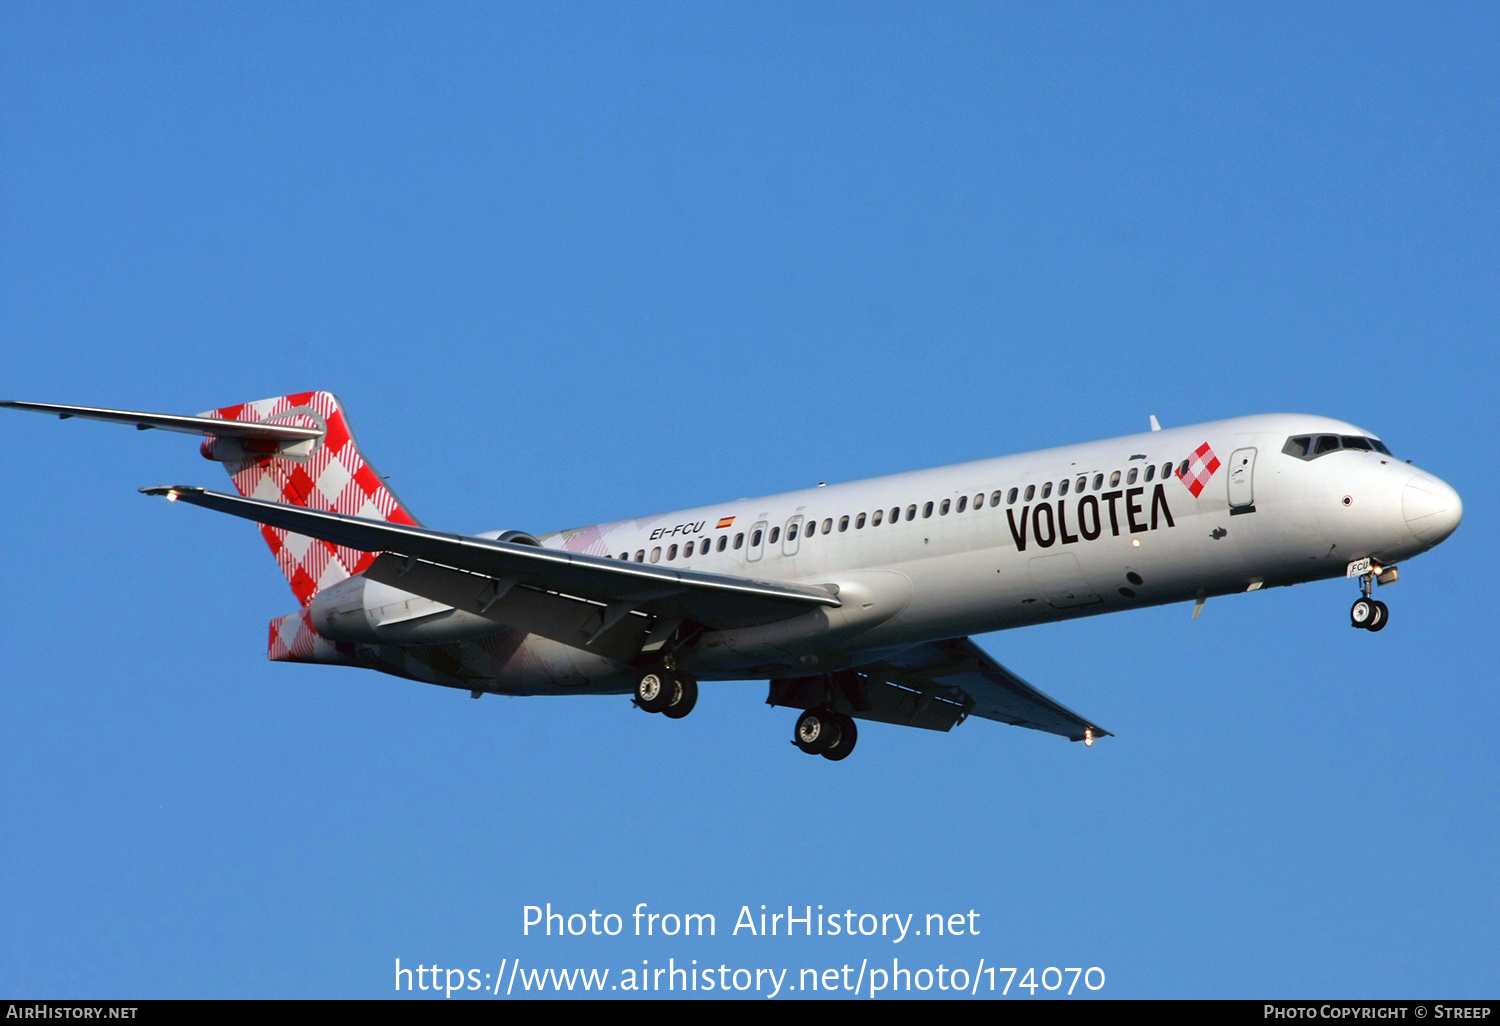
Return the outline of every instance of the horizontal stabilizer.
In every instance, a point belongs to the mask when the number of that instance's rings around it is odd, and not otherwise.
[[[140,430],[156,429],[221,438],[265,442],[290,443],[320,438],[324,433],[320,428],[290,425],[226,420],[211,417],[179,415],[17,401],[0,401],[0,407],[51,414],[63,419],[75,417],[131,425]]]

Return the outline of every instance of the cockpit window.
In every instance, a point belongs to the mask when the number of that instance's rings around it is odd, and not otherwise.
[[[1384,444],[1377,439],[1364,436],[1351,436],[1322,435],[1318,436],[1295,436],[1288,438],[1282,450],[1283,453],[1304,460],[1310,460],[1341,449],[1347,449],[1378,452],[1387,456],[1392,455]]]

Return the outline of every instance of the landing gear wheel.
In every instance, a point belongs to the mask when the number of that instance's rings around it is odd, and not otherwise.
[[[1386,626],[1389,621],[1389,614],[1387,606],[1382,602],[1377,600],[1372,603],[1375,611],[1375,615],[1370,622],[1366,625],[1366,629],[1372,632],[1380,631]]]
[[[848,757],[852,753],[857,741],[857,729],[853,718],[841,713],[835,713],[839,723],[839,737],[836,742],[821,753],[825,759],[832,761],[838,761]]]
[[[821,754],[838,745],[840,738],[840,725],[837,718],[838,714],[825,709],[812,709],[804,712],[796,722],[793,741],[803,752],[810,754]]]
[[[696,683],[691,677],[681,676],[676,679],[677,686],[674,690],[674,698],[666,707],[661,710],[667,718],[679,719],[688,715],[695,706],[698,695],[698,688]]]
[[[636,685],[634,703],[647,712],[654,713],[663,711],[671,705],[679,693],[680,685],[674,676],[663,670],[653,670],[643,675]]]
[[[1377,615],[1376,602],[1371,599],[1363,597],[1353,603],[1350,613],[1351,625],[1357,628],[1369,628]]]

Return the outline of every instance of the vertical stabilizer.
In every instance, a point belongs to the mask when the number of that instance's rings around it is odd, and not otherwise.
[[[235,439],[208,437],[200,450],[206,458],[224,463],[241,496],[408,525],[418,524],[362,455],[349,428],[340,401],[329,392],[304,392],[208,411],[204,416],[245,423],[267,423],[316,428],[322,432],[321,437],[293,445],[259,446]],[[365,570],[376,556],[264,525],[260,529],[299,602],[306,607],[317,592]]]

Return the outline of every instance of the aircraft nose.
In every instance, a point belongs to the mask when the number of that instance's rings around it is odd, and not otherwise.
[[[1403,514],[1410,529],[1419,541],[1429,546],[1436,545],[1452,534],[1461,521],[1463,512],[1462,502],[1457,492],[1445,482],[1425,474],[1417,474],[1410,479],[1404,489],[1402,503]]]

